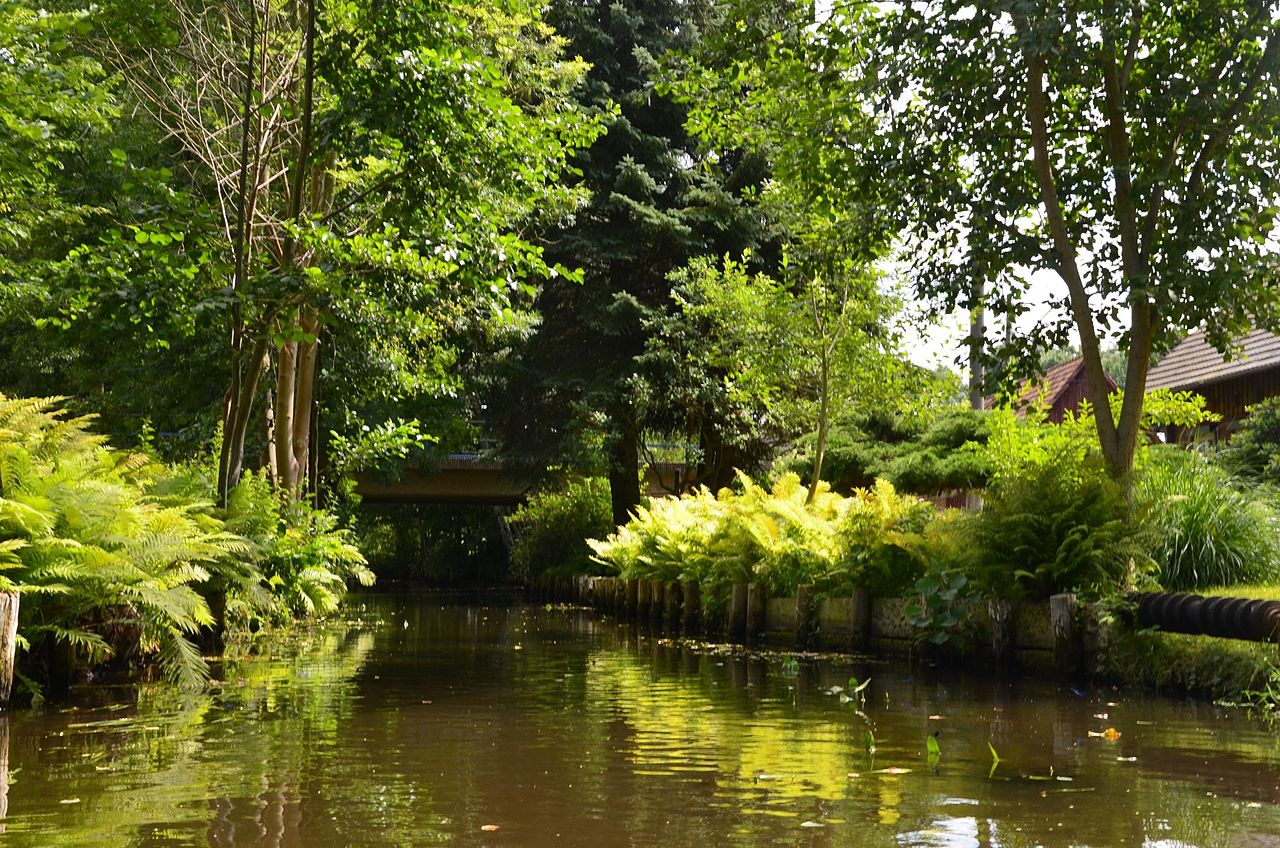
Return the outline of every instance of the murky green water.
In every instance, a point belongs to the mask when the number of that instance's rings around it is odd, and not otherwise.
[[[74,709],[14,714],[7,723],[8,782],[1,845],[26,846],[660,845],[1043,846],[1280,846],[1280,744],[1271,728],[1208,704],[1120,699],[1105,691],[1076,692],[1034,682],[1008,686],[943,674],[926,675],[901,664],[817,662],[788,668],[779,658],[753,659],[672,646],[582,612],[451,604],[437,596],[372,596],[351,604],[347,621],[287,642],[263,643],[258,656],[225,667],[225,685],[210,695],[182,696],[167,688],[82,690]],[[830,687],[846,685],[851,674],[870,679],[864,719]],[[926,758],[926,738],[936,730],[942,755],[932,768]],[[868,720],[874,728],[875,757],[865,751]],[[1002,757],[993,773],[989,741]],[[1115,727],[1115,741],[1093,735]]]

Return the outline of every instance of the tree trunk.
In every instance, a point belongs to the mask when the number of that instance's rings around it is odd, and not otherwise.
[[[238,483],[243,469],[245,440],[255,398],[262,374],[266,367],[268,351],[268,337],[264,332],[255,344],[239,392],[227,409],[229,420],[224,423],[223,450],[220,459],[220,470],[225,469],[219,480],[219,502],[225,508],[230,490]]]
[[[298,345],[298,371],[295,383],[292,447],[293,486],[294,497],[302,497],[311,466],[312,430],[319,344],[319,320],[314,310],[304,306],[301,317],[301,327],[306,336]]]
[[[982,357],[985,334],[985,310],[983,302],[985,297],[985,281],[979,276],[974,280],[970,311],[969,364],[970,375],[969,388],[969,402],[972,409],[983,410],[985,403],[985,371]]]
[[[828,349],[824,347],[821,363],[820,378],[820,403],[813,471],[805,503],[810,505],[815,500],[822,473],[829,432],[830,406],[830,366]]]
[[[0,709],[7,709],[11,696],[15,672],[18,624],[20,603],[20,595],[16,592],[0,593]]]
[[[293,340],[284,342],[278,349],[273,445],[276,464],[276,485],[278,490],[292,493],[296,485],[296,473],[293,440],[298,351],[298,342]]]
[[[618,434],[611,447],[610,453],[609,478],[613,519],[616,526],[623,526],[629,521],[634,510],[640,503],[641,497],[638,472],[639,438],[633,410],[628,406],[613,420],[618,429]]]
[[[1051,237],[1060,261],[1059,274],[1067,285],[1073,318],[1079,334],[1086,379],[1086,394],[1092,406],[1102,454],[1112,476],[1123,477],[1132,465],[1132,449],[1126,453],[1121,449],[1122,437],[1110,408],[1109,387],[1101,359],[1100,345],[1088,293],[1081,275],[1077,254],[1058,195],[1049,145],[1047,109],[1047,99],[1044,88],[1045,60],[1042,55],[1027,54],[1027,111],[1034,155],[1034,169]],[[1141,396],[1131,404],[1140,410]],[[1141,392],[1143,380],[1135,388]],[[1136,442],[1136,429],[1132,435]]]

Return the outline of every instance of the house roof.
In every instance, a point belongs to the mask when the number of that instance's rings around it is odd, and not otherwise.
[[[1053,367],[1041,377],[1023,381],[1019,388],[1019,398],[1015,406],[1020,410],[1042,403],[1051,408],[1077,377],[1082,375],[1084,362],[1081,356]],[[996,406],[996,397],[992,395],[984,398],[984,408],[991,409]],[[1047,388],[1048,393],[1041,396]],[[1111,387],[1116,388],[1112,382]]]
[[[1147,390],[1164,389],[1188,389],[1274,367],[1280,366],[1280,337],[1266,330],[1255,330],[1235,340],[1234,345],[1236,349],[1234,358],[1228,361],[1208,343],[1202,329],[1188,335],[1150,370],[1147,380]]]

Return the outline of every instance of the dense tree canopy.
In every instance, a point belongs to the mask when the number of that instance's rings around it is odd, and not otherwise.
[[[508,455],[538,462],[581,462],[594,444],[605,447],[618,523],[639,501],[636,466],[646,417],[635,359],[645,351],[644,317],[652,310],[669,310],[667,275],[696,255],[740,250],[759,243],[766,233],[765,223],[745,197],[763,176],[760,160],[733,153],[717,156],[694,140],[686,130],[687,108],[655,90],[659,59],[670,51],[691,49],[698,41],[709,3],[666,1],[642,4],[552,2],[547,20],[569,41],[568,51],[590,63],[591,70],[574,94],[586,109],[607,118],[607,131],[573,160],[581,175],[573,182],[590,193],[587,204],[546,234],[547,256],[584,272],[582,285],[556,278],[543,288],[537,302],[541,323],[510,360],[508,377],[495,394],[492,413],[500,422]]]
[[[1029,334],[1031,343],[1062,344],[1076,331],[1087,366],[1101,449],[1113,473],[1124,473],[1133,461],[1149,356],[1172,340],[1177,329],[1204,323],[1220,346],[1252,323],[1273,327],[1277,318],[1271,233],[1275,223],[1277,66],[1280,50],[1274,4],[1227,1],[1166,4],[913,2],[899,5],[836,4],[818,12],[768,0],[725,3],[714,50],[699,59],[681,85],[699,100],[694,122],[758,138],[782,161],[827,178],[841,204],[857,204],[874,233],[886,225],[898,230],[918,293],[950,307],[984,305],[1001,314],[1019,314],[1033,306],[1022,299],[1032,271],[1047,270],[1059,276],[1061,316],[1041,320]],[[1128,352],[1126,405],[1115,417],[1109,414],[1100,346],[1108,332],[1123,329],[1121,344]]]

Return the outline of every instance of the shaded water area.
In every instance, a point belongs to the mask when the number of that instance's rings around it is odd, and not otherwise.
[[[1117,696],[1108,690],[1076,691],[1040,680],[1008,684],[886,662],[748,656],[654,639],[583,611],[452,600],[437,594],[355,597],[341,620],[298,636],[259,640],[256,654],[221,668],[222,685],[206,695],[184,695],[166,687],[81,689],[73,705],[13,714],[7,721],[8,780],[0,845],[25,846],[772,845],[935,846],[1280,846],[1280,745],[1273,730],[1241,713],[1201,703]],[[863,715],[833,687],[847,687],[851,675],[870,680]],[[936,731],[942,757],[930,766],[925,740]],[[874,731],[875,755],[866,750],[868,726]]]

